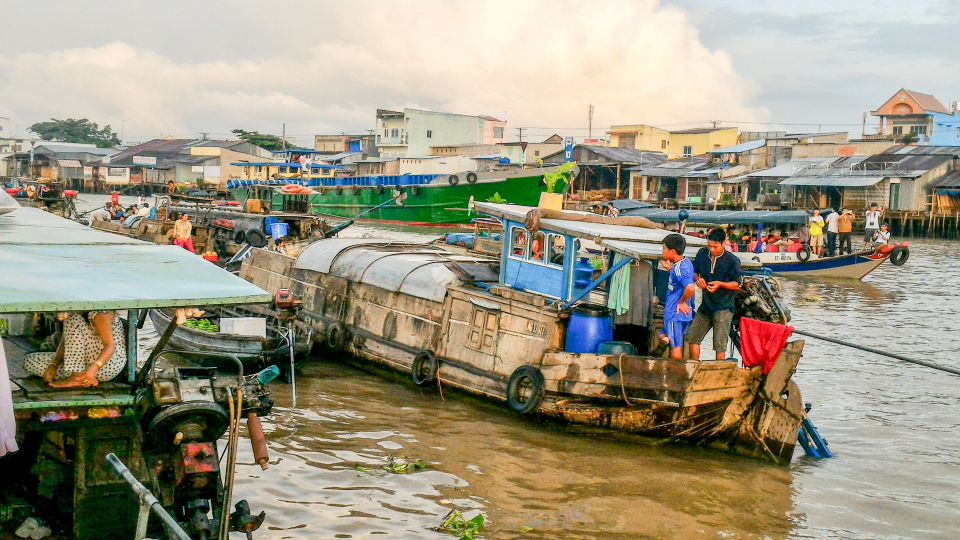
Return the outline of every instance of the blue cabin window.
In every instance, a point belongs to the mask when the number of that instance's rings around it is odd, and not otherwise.
[[[514,227],[511,229],[510,244],[510,256],[514,258],[525,259],[527,258],[528,239],[529,235],[527,230],[521,227]]]
[[[546,247],[547,251],[546,256],[548,265],[562,268],[564,260],[565,248],[565,241],[563,236],[559,234],[548,234],[546,238]]]
[[[529,252],[529,260],[533,262],[543,264],[545,263],[546,245],[546,239],[544,234],[542,231],[538,231],[533,235],[533,239],[531,243],[531,248]]]

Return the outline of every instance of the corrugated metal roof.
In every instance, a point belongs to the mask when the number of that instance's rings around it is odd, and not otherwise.
[[[0,312],[63,311],[84,311],[104,309],[129,309],[268,302],[271,298],[265,291],[181,248],[174,246],[162,246],[92,229],[35,208],[21,208],[0,217],[0,273],[3,277],[3,293],[0,297]]]
[[[597,146],[593,145],[577,145],[578,149],[596,154],[612,162],[627,163],[653,163],[667,160],[667,156],[661,153],[656,152],[642,151],[626,148]],[[586,163],[590,162],[584,160],[581,153],[581,162]]]
[[[814,167],[825,167],[839,158],[833,157],[827,158],[795,159],[768,169],[752,172],[746,175],[752,177],[788,177]]]
[[[794,176],[781,181],[779,185],[808,186],[837,187],[865,187],[872,186],[888,177],[886,176],[852,176]]]
[[[745,211],[723,210],[708,211],[702,210],[686,210],[688,217],[687,222],[691,224],[732,224],[736,225],[759,224],[801,224],[807,222],[808,214],[803,210],[783,211]],[[675,223],[679,221],[679,210],[668,210],[656,208],[632,210],[629,215],[642,216],[658,223]]]
[[[760,139],[758,140],[748,141],[729,147],[712,150],[709,152],[712,154],[739,153],[751,151],[766,146],[766,139]]]
[[[673,134],[701,134],[712,133],[717,131],[735,129],[731,127],[712,127],[710,128],[693,128],[681,130],[671,130],[670,133]]]
[[[717,176],[721,174],[725,169],[720,167],[711,167],[713,168],[698,169],[685,173],[680,177],[689,178],[700,178],[704,177]]]
[[[960,171],[952,171],[931,184],[931,188],[960,188]]]
[[[664,161],[654,165],[646,165],[627,168],[628,171],[637,171],[641,172],[646,176],[679,177],[689,172],[705,167],[709,161],[703,158],[694,158],[690,159],[669,161]]]

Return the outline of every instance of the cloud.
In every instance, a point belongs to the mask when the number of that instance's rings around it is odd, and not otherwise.
[[[666,7],[654,0],[593,2],[557,1],[415,2],[329,4],[322,11],[322,23],[297,24],[297,18],[287,18],[291,40],[271,39],[263,44],[263,54],[236,59],[229,54],[229,44],[198,41],[193,55],[175,57],[135,43],[115,42],[43,53],[14,54],[0,60],[0,110],[7,109],[25,124],[51,117],[83,116],[118,128],[122,119],[127,138],[194,134],[204,130],[220,136],[237,127],[278,133],[282,122],[305,143],[310,133],[364,130],[373,126],[375,109],[407,106],[507,118],[512,127],[585,128],[587,104],[595,105],[594,134],[612,123],[672,124],[721,118],[765,120],[767,110],[750,105],[759,88],[736,73],[728,54],[703,46],[698,31],[682,9]],[[304,32],[312,33],[306,49],[300,48]]]

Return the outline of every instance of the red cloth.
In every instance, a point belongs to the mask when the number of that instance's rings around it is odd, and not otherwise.
[[[743,356],[743,363],[745,367],[763,366],[763,373],[768,374],[774,366],[780,354],[784,349],[788,339],[794,331],[794,327],[745,318],[740,318],[740,325],[741,342],[740,349]]]
[[[183,240],[174,240],[174,244],[183,248],[191,252],[192,253],[196,253],[194,247],[192,238],[190,238],[185,241]]]

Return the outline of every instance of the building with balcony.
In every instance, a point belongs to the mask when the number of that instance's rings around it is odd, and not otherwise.
[[[489,116],[475,116],[406,108],[402,111],[394,111],[378,109],[376,115],[375,144],[381,157],[420,157],[432,155],[431,148],[480,145],[497,145],[504,142],[506,122]]]
[[[911,138],[921,145],[960,146],[960,104],[955,103],[952,110],[947,108],[934,96],[902,88],[870,114],[879,117],[880,121],[877,134],[863,136],[867,140],[880,140],[901,141],[906,137]]]

